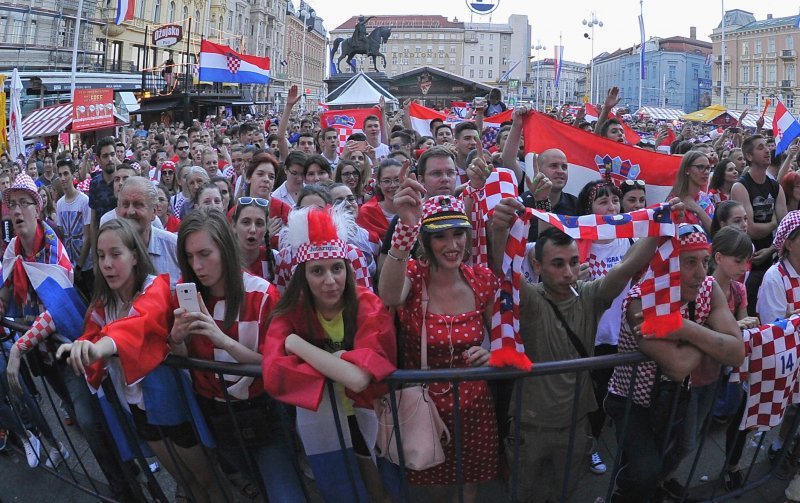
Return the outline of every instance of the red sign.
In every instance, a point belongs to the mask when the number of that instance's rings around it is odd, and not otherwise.
[[[112,89],[76,89],[74,94],[73,109],[73,121],[71,131],[76,132],[98,129],[105,127],[112,127],[114,124],[114,97]]]
[[[182,25],[171,24],[163,25],[153,30],[152,37],[153,45],[157,47],[168,47],[176,44],[182,40],[183,30]]]

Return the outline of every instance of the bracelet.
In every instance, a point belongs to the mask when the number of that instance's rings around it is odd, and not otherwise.
[[[392,236],[391,247],[403,251],[411,251],[417,239],[420,229],[420,224],[413,226],[409,226],[405,224],[399,219]]]
[[[404,258],[398,257],[392,254],[391,250],[387,252],[388,259],[389,258],[398,262],[402,262],[404,263],[409,261],[410,255],[408,255]]]
[[[545,199],[540,201],[535,201],[535,209],[547,212],[551,212],[552,211],[552,207],[550,202],[549,199]]]

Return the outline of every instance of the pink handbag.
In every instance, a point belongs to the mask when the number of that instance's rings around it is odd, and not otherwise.
[[[400,389],[396,391],[397,410],[405,467],[414,470],[424,470],[438,465],[446,461],[443,446],[450,442],[450,432],[442,420],[425,384],[420,384]],[[376,454],[399,466],[396,432],[393,420],[390,396],[388,394],[375,401],[375,409],[378,421],[378,429]],[[422,292],[421,369],[427,370],[427,338],[425,318],[427,310],[428,298],[426,286],[423,282]]]

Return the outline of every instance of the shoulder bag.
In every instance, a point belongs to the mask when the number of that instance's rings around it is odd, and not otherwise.
[[[443,446],[450,442],[450,433],[440,416],[426,384],[419,384],[402,388],[396,391],[397,413],[405,467],[414,470],[424,470],[438,465],[446,461]],[[374,405],[378,421],[376,454],[399,466],[398,441],[394,424],[390,396],[388,394],[376,400]],[[427,342],[426,319],[428,300],[427,287],[423,281],[422,288],[421,368],[427,371]]]

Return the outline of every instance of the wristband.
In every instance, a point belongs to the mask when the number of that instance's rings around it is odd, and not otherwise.
[[[402,262],[408,262],[410,255],[408,255],[404,258],[396,256],[392,254],[391,250],[387,252],[387,257],[395,261]]]
[[[399,219],[392,236],[391,245],[392,247],[401,251],[411,251],[417,239],[420,229],[420,224],[413,226],[409,226],[405,224]]]

